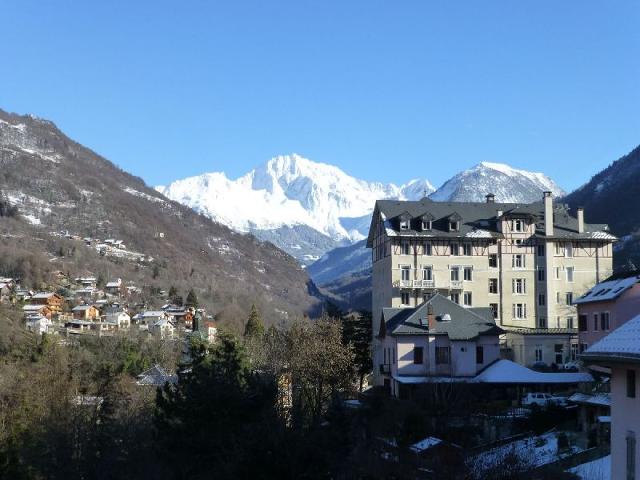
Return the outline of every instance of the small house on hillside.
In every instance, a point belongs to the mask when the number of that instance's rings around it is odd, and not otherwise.
[[[100,312],[95,306],[91,305],[78,305],[72,309],[73,318],[79,320],[86,320],[95,321],[100,319]]]
[[[48,318],[40,315],[30,317],[26,319],[26,329],[34,333],[41,335],[48,333],[53,326],[53,322]]]
[[[63,297],[55,293],[49,292],[41,292],[34,295],[28,300],[31,305],[42,305],[47,306],[54,315],[61,312],[63,308],[63,304],[64,300]]]
[[[149,330],[152,324],[161,320],[169,319],[169,315],[164,312],[165,311],[159,310],[161,311],[145,311],[137,314],[132,317],[132,322],[137,325],[140,330]]]
[[[112,295],[120,295],[123,287],[123,285],[122,281],[119,277],[118,279],[107,282],[105,286],[105,292]]]
[[[37,305],[23,305],[23,312],[26,317],[37,316],[41,316],[50,319],[52,318],[52,312],[49,306],[36,304]]]
[[[84,277],[79,277],[75,278],[75,282],[85,288],[96,288],[97,286],[97,281],[96,277],[92,276],[88,276]]]
[[[129,329],[131,322],[131,317],[126,312],[121,309],[116,309],[108,308],[104,316],[104,322],[116,325],[117,329]]]
[[[175,331],[175,327],[172,322],[166,319],[162,319],[156,321],[149,325],[149,332],[163,339],[170,338],[174,336]]]

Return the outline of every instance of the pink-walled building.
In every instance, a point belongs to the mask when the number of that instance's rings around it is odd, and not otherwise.
[[[611,332],[639,314],[640,314],[640,276],[636,275],[605,281],[596,285],[583,295],[574,301],[578,312],[579,348],[580,352],[585,351],[589,346],[593,345]]]
[[[582,360],[589,364],[595,364],[611,369],[611,479],[640,479],[640,451],[638,443],[640,432],[640,389],[638,385],[640,378],[640,315],[631,319],[590,347],[581,356]]]

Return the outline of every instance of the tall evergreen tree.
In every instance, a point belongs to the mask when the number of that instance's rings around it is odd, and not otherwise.
[[[253,304],[245,327],[244,336],[246,338],[252,337],[256,338],[264,336],[264,325],[255,305]]]
[[[190,289],[187,296],[186,301],[186,306],[189,307],[197,308],[199,304],[197,296],[194,290]]]

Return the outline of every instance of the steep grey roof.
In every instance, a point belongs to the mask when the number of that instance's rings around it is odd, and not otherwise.
[[[533,219],[536,224],[536,235],[544,236],[544,205],[542,201],[526,204],[485,202],[436,202],[427,198],[417,201],[380,200],[376,201],[372,226],[376,220],[376,216],[382,219],[389,235],[402,237],[473,238],[501,238],[502,234],[497,228],[498,214],[524,217]],[[565,205],[555,203],[554,208],[554,233],[552,238],[579,239],[616,240],[615,236],[611,235],[606,224],[584,224],[584,233],[578,233],[578,219],[570,215]],[[409,229],[400,230],[398,219],[403,214],[410,216],[411,220]],[[423,231],[421,222],[424,215],[433,217],[431,230]],[[449,221],[460,216],[460,231],[449,231]],[[367,244],[371,246],[372,239],[371,230]]]
[[[493,321],[489,321],[484,315],[484,310],[480,316],[471,309],[464,308],[438,293],[415,308],[384,308],[382,313],[385,330],[391,335],[446,335],[452,340],[470,340],[482,335],[498,335],[504,332]],[[431,304],[436,322],[435,329],[429,331],[427,312]],[[451,320],[445,320],[445,315],[449,316]]]
[[[612,300],[617,298],[640,281],[640,276],[634,275],[629,277],[612,280],[607,280],[596,285],[583,295],[574,301],[574,304],[580,304]]]

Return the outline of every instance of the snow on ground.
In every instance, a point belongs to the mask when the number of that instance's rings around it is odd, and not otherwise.
[[[371,214],[375,201],[381,198],[416,199],[434,190],[432,185],[426,180],[413,180],[401,186],[360,180],[349,175],[335,166],[311,161],[296,154],[274,157],[240,178],[231,179],[221,172],[209,173],[176,181],[167,186],[157,186],[156,190],[170,198],[194,209],[240,232],[276,229],[283,226],[306,225],[324,234],[341,239],[360,240],[366,232],[353,226],[354,221]],[[368,229],[368,218],[361,225]]]
[[[48,155],[39,151],[33,149],[20,147],[16,147],[18,148],[24,152],[33,155],[37,156],[44,160],[46,160],[55,163],[59,163],[61,157],[58,154]]]
[[[31,224],[34,225],[40,225],[41,223],[40,219],[32,215],[26,214],[22,214],[22,217]]]
[[[611,480],[611,454],[584,464],[582,464],[570,469],[569,472],[574,473],[584,480]]]
[[[143,198],[149,201],[164,204],[168,203],[166,201],[160,198],[152,196],[143,192],[141,192],[130,187],[126,187],[122,189],[129,194],[142,198]]]
[[[518,440],[492,449],[481,453],[470,459],[469,464],[479,478],[483,478],[484,472],[488,471],[517,457],[518,461],[530,468],[538,467],[549,464],[580,451],[578,447],[571,447],[571,449],[559,455],[557,437],[560,432],[550,432],[537,437],[533,436]]]

